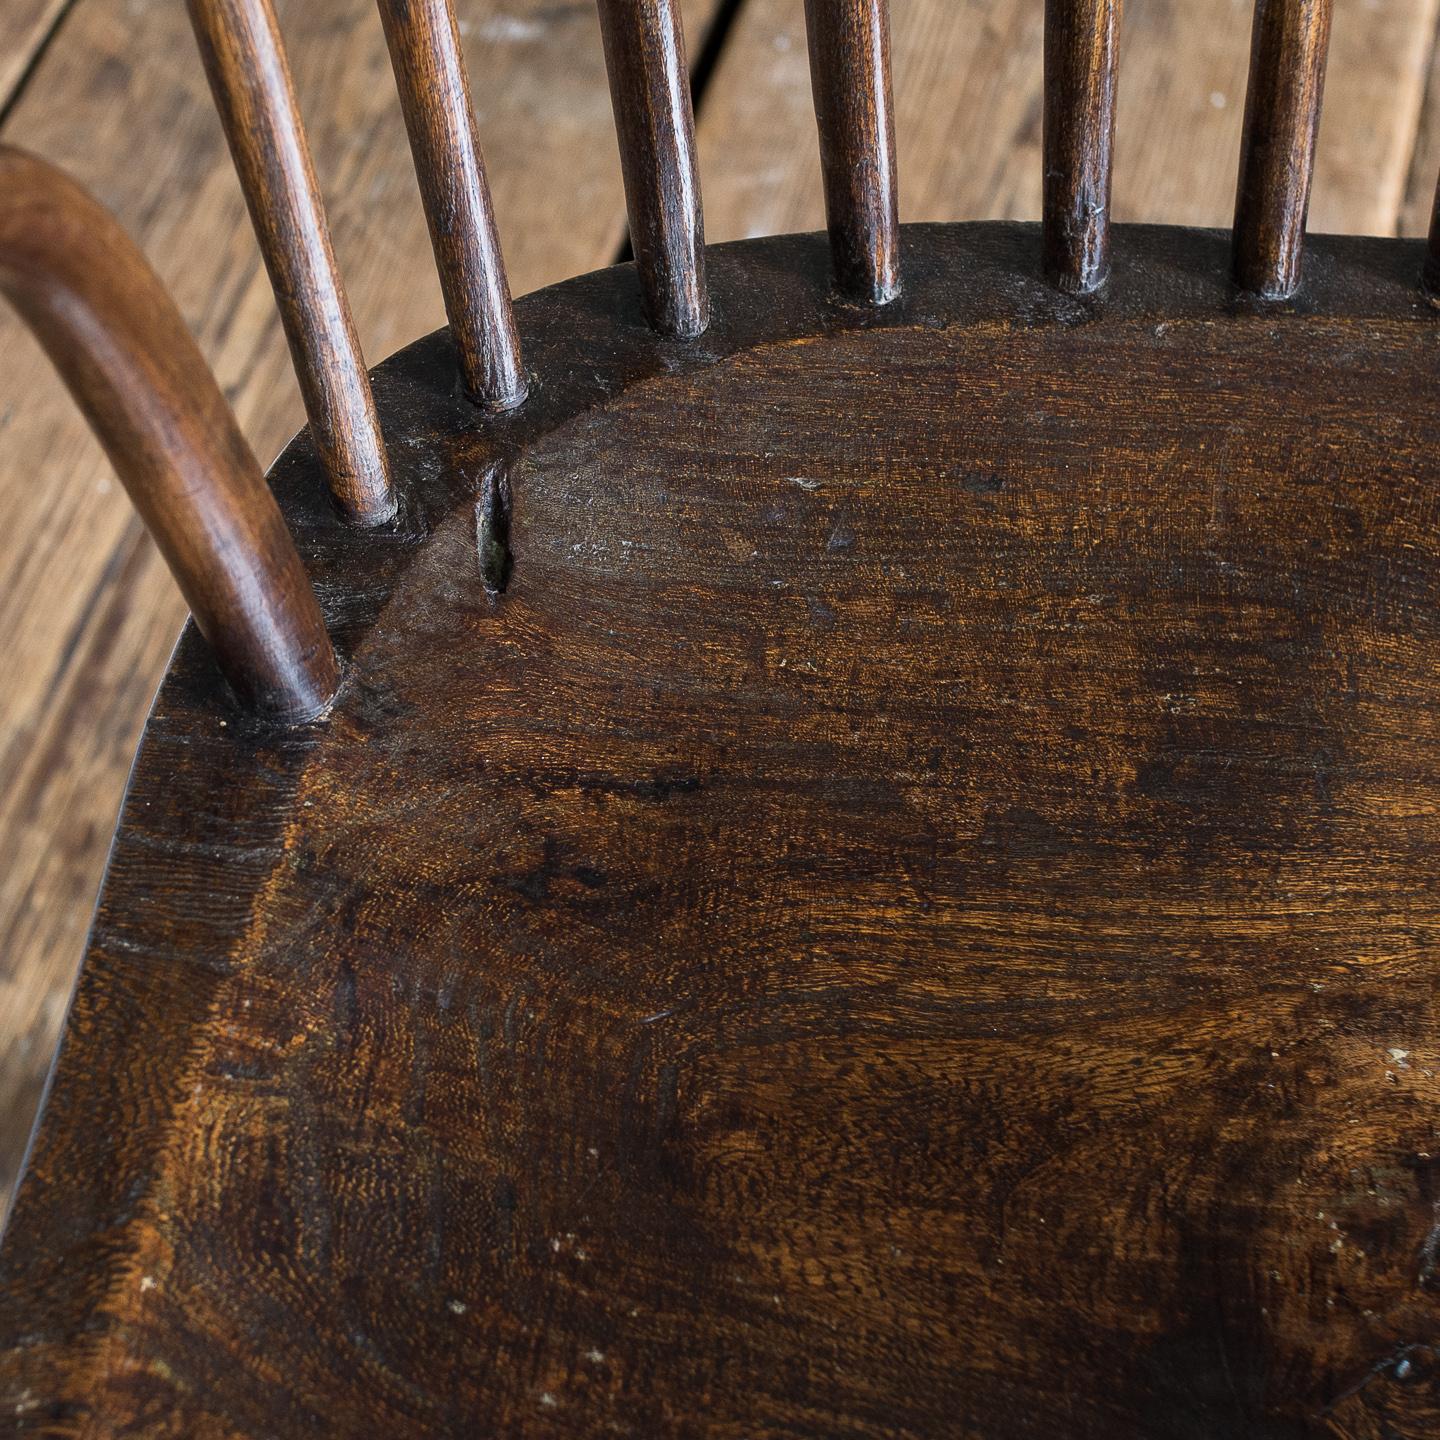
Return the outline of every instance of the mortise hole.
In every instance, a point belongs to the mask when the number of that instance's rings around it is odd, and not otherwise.
[[[482,582],[488,596],[494,600],[505,591],[513,566],[509,540],[510,522],[510,487],[505,466],[497,463],[487,471],[475,509],[477,555]]]

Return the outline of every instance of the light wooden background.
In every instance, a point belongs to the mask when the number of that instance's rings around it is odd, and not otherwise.
[[[99,451],[29,337],[7,312],[0,315],[0,795],[0,1203],[11,1186],[70,991],[131,754],[185,610]],[[179,0],[0,0],[0,135],[65,165],[116,211],[172,289],[266,463],[302,419],[283,341]],[[516,293],[612,262],[624,237],[623,207],[593,0],[458,0],[500,225]],[[358,326],[372,363],[441,321],[440,303],[373,0],[280,0],[279,9]],[[1039,209],[1041,0],[891,0],[903,219],[1036,217]],[[1116,217],[1223,226],[1230,218],[1249,33],[1250,0],[1127,0],[1113,213]],[[820,227],[821,209],[800,0],[682,0],[692,64],[707,56],[697,118],[708,239]],[[1311,223],[1315,230],[1421,234],[1440,163],[1439,0],[1337,0]]]

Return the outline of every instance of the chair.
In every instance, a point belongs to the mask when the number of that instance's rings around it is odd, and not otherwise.
[[[289,335],[310,422],[264,479],[168,298],[108,215],[35,156],[0,151],[0,283],[55,359],[168,558],[193,612],[145,731],[48,1097],[0,1252],[0,1415],[25,1435],[1430,1437],[1439,1425],[1440,502],[1436,394],[1440,242],[1303,236],[1330,0],[1258,0],[1233,233],[1108,224],[1119,0],[1047,0],[1043,223],[899,226],[884,0],[806,0],[829,232],[704,248],[682,35],[670,0],[599,0],[636,261],[510,302],[449,3],[379,0],[451,322],[368,373],[355,342],[268,0],[190,0],[190,10]]]

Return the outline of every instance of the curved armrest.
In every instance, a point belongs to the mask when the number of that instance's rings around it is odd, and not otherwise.
[[[327,707],[339,683],[336,660],[311,585],[264,477],[194,340],[161,282],[113,217],[66,174],[24,151],[0,144],[0,287],[39,339],[100,440],[128,493],[162,552],[225,675],[245,705],[288,722],[311,718]]]

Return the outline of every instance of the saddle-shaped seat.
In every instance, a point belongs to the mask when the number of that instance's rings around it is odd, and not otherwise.
[[[272,469],[276,517],[250,458],[137,271],[118,287],[79,260],[116,245],[85,200],[31,157],[4,154],[0,276],[57,356],[159,534],[196,611],[143,737],[52,1087],[0,1257],[0,1398],[18,1433],[220,1436],[1429,1436],[1436,1428],[1440,898],[1440,524],[1437,326],[1418,242],[1320,237],[1300,250],[1328,6],[1261,0],[1235,235],[1106,223],[1117,4],[1050,4],[1044,225],[896,226],[882,3],[809,4],[832,233],[702,248],[679,29],[663,0],[603,0],[638,261],[508,302],[447,4],[383,2],[453,320],[374,370],[351,363],[322,228],[259,227],[290,319],[313,421]],[[192,5],[257,213],[304,213],[314,188],[261,0]],[[337,312],[283,280],[301,262]],[[153,320],[126,351],[127,303]]]

